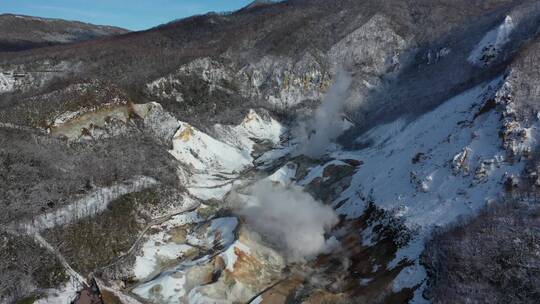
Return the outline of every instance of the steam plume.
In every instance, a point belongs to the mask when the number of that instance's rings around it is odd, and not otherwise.
[[[345,108],[347,100],[349,96],[349,88],[351,84],[351,77],[346,71],[339,68],[334,82],[328,91],[323,101],[314,114],[308,121],[303,123],[296,131],[296,135],[300,140],[301,147],[300,153],[315,158],[319,157],[324,153],[326,149],[344,130],[344,123],[342,119],[342,114]]]
[[[254,185],[252,191],[253,198],[249,199],[245,204],[237,207],[237,213],[245,218],[249,226],[267,241],[285,253],[286,257],[290,260],[296,261],[322,253],[334,244],[325,239],[325,232],[332,228],[339,221],[332,208],[317,201],[310,195],[297,186],[285,186],[264,180]]]

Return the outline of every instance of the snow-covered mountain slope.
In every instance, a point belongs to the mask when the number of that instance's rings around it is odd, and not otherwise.
[[[265,142],[271,146],[274,146],[280,142],[281,137],[285,132],[284,126],[273,118],[266,110],[259,113],[251,109],[243,120],[240,125],[236,126],[224,125],[217,125],[214,127],[216,134],[216,136],[231,145],[243,150],[249,151],[253,155],[256,144],[264,144]]]
[[[445,225],[454,221],[460,216],[473,214],[483,207],[504,198],[505,185],[512,182],[514,177],[519,176],[526,163],[509,158],[499,134],[503,127],[501,120],[501,108],[486,113],[482,111],[501,85],[502,79],[498,78],[491,82],[475,88],[447,101],[438,108],[411,122],[401,120],[374,128],[356,140],[371,142],[371,147],[359,152],[333,152],[332,157],[338,159],[355,159],[363,163],[354,175],[350,187],[334,200],[334,204],[340,204],[337,212],[351,218],[359,216],[367,202],[372,202],[379,207],[389,211],[404,222],[415,236],[406,247],[399,250],[393,266],[404,258],[416,261],[414,265],[402,272],[394,284],[396,290],[421,284],[425,274],[418,262],[418,257],[422,251],[422,243],[433,227]],[[413,302],[423,302],[419,288]],[[311,173],[308,178],[315,178]]]
[[[197,170],[206,171],[212,170],[216,172],[225,172],[232,173],[241,171],[250,164],[251,158],[248,151],[244,151],[215,139],[208,135],[196,129],[187,123],[183,123],[173,138],[173,148],[171,152],[174,157],[178,159]]]
[[[500,120],[501,113],[491,111],[479,116],[480,110],[493,95],[502,80],[499,78],[489,83],[479,86],[449,100],[433,111],[411,122],[402,120],[376,127],[356,140],[371,142],[371,147],[359,153],[337,152],[331,154],[336,158],[352,158],[361,160],[363,164],[353,179],[350,191],[345,191],[338,200],[351,199],[337,211],[346,214],[354,214],[354,207],[358,200],[354,199],[355,195],[368,197],[383,209],[395,209],[397,213],[406,218],[411,227],[419,226],[444,225],[463,212],[473,211],[491,200],[496,198],[501,189],[500,185],[510,176],[519,174],[524,166],[507,158],[498,133],[502,128]],[[388,190],[387,184],[392,184],[392,191]]]
[[[241,175],[253,166],[253,156],[257,146],[265,143],[271,146],[278,144],[281,136],[287,129],[267,114],[261,115],[251,109],[244,120],[238,126],[222,125],[218,124],[214,126],[216,138],[202,132],[187,123],[182,122],[173,139],[173,149],[169,152],[182,163],[190,168],[192,173],[188,187],[189,192],[201,200],[217,199],[221,200],[232,189]]]

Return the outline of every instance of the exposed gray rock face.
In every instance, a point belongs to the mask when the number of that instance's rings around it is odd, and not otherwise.
[[[257,62],[248,65],[240,69],[240,81],[249,85],[244,89],[247,98],[254,98],[262,101],[272,107],[279,109],[286,109],[296,107],[307,101],[315,101],[320,100],[322,93],[326,90],[330,83],[330,77],[327,64],[321,55],[315,56],[309,53],[305,53],[298,61],[294,61],[288,58],[270,56],[266,56]]]
[[[150,94],[159,98],[166,98],[173,99],[179,103],[186,102],[183,96],[191,94],[189,84],[195,77],[203,82],[206,92],[209,96],[216,91],[223,91],[227,93],[237,92],[250,103],[277,109],[286,109],[301,105],[305,101],[319,101],[330,81],[327,69],[310,54],[305,54],[301,60],[297,62],[285,57],[266,56],[254,63],[239,67],[208,58],[197,59],[181,67],[174,74],[155,80],[147,85]]]
[[[399,65],[398,59],[400,54],[407,46],[407,41],[393,30],[393,26],[390,20],[384,15],[376,14],[366,23],[349,34],[330,49],[329,54],[330,60],[334,66],[339,65],[353,68],[357,71],[368,75],[379,76],[396,70]]]

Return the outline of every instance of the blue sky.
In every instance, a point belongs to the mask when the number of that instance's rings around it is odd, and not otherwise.
[[[212,11],[219,12],[235,10],[244,6],[254,0],[0,0],[0,13],[8,13],[75,20],[97,24],[120,26],[132,30],[142,30],[177,19],[197,14],[201,14]]]

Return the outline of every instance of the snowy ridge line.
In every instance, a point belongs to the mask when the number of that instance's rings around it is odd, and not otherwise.
[[[38,132],[42,134],[47,134],[47,133],[44,129],[28,127],[28,126],[17,125],[12,123],[8,123],[0,122],[0,128],[5,128],[14,129],[31,132]]]
[[[29,222],[12,225],[16,229],[21,229],[30,234],[36,231],[53,228],[59,225],[63,225],[68,224],[79,219],[98,214],[104,211],[110,202],[122,196],[123,195],[143,190],[159,183],[153,178],[144,176],[140,176],[124,182],[108,187],[98,189],[73,203],[65,206],[57,210],[37,216]]]

